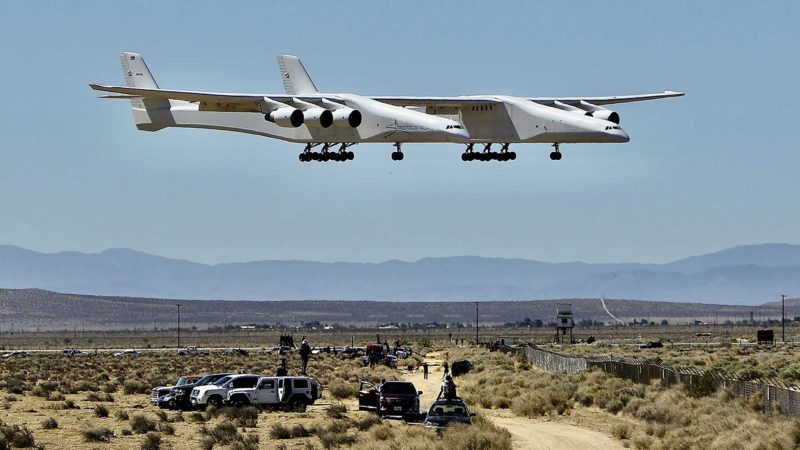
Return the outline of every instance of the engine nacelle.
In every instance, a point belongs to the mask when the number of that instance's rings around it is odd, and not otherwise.
[[[304,115],[302,110],[290,107],[281,107],[265,115],[265,120],[272,122],[281,127],[293,127],[295,128],[301,126],[304,122]]]
[[[349,108],[340,108],[332,111],[333,119],[333,126],[341,128],[357,128],[362,122],[362,115],[360,111]]]
[[[307,126],[317,128],[329,128],[333,123],[333,113],[329,110],[316,107],[314,108],[310,108],[303,111],[304,122]]]
[[[610,121],[616,124],[620,124],[620,118],[619,114],[613,111],[606,109],[599,109],[594,111],[588,112],[587,115],[598,119]]]

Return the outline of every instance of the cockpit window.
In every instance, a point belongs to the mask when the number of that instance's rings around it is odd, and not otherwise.
[[[446,129],[462,129],[464,128],[460,125],[448,125],[447,124]]]
[[[621,130],[621,127],[619,126],[607,126],[606,125],[605,130]]]

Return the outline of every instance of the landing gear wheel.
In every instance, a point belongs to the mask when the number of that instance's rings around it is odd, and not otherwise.
[[[346,151],[347,157],[348,160],[353,160],[354,158],[354,152],[350,151]]]
[[[462,161],[468,161],[469,155],[468,153],[462,153],[461,158]]]
[[[550,159],[553,160],[561,160],[562,155],[561,154],[559,149],[560,147],[559,143],[554,143],[553,146],[554,150],[550,155]]]
[[[514,152],[512,151],[508,153],[510,161],[511,160],[516,160],[517,154]]]

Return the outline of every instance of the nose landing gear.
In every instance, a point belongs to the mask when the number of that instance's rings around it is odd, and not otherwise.
[[[396,149],[396,151],[392,152],[391,156],[392,160],[397,161],[401,161],[404,159],[404,155],[401,148],[402,144],[403,143],[397,142],[393,144]]]

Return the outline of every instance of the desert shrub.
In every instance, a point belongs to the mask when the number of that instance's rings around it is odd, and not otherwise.
[[[159,450],[161,447],[161,435],[155,432],[148,432],[145,436],[145,438],[140,447],[141,450]]]
[[[129,420],[129,416],[127,411],[123,410],[118,410],[115,414],[116,419],[121,421],[125,421]]]
[[[616,423],[611,428],[611,433],[615,438],[620,439],[627,439],[630,437],[631,427],[626,423]]]
[[[174,427],[171,424],[163,422],[159,425],[159,431],[163,432],[165,434],[170,435],[174,435],[175,433]]]
[[[352,398],[356,396],[358,391],[357,386],[353,383],[349,383],[341,380],[337,380],[329,384],[328,391],[334,399],[341,399]]]
[[[206,420],[205,416],[200,412],[195,411],[197,412],[192,412],[189,416],[189,421],[194,422],[205,422]]]
[[[144,394],[148,393],[150,389],[147,384],[141,381],[137,380],[127,380],[123,385],[123,392],[128,395],[135,394]]]
[[[697,398],[708,396],[714,393],[717,389],[718,383],[714,376],[709,372],[705,372],[699,377],[694,377],[694,382],[687,387],[687,391],[690,396]]]
[[[238,436],[238,432],[235,425],[229,422],[222,422],[209,431],[209,435],[213,438],[216,443],[226,445],[230,444],[235,441]]]
[[[295,424],[291,429],[291,434],[292,438],[300,438],[307,437],[311,435],[310,431],[305,428],[302,424]]]
[[[341,419],[346,417],[347,407],[343,404],[339,403],[337,404],[332,404],[326,408],[326,417],[334,419]]]
[[[270,430],[269,434],[272,439],[280,439],[278,440],[288,439],[292,438],[292,434],[289,428],[282,424],[278,423],[273,425]]]
[[[185,420],[185,419],[182,412],[180,411],[178,411],[172,420],[172,422],[184,422]]]
[[[63,401],[66,399],[65,398],[64,394],[58,391],[54,391],[49,393],[46,397],[47,401]]]
[[[82,431],[81,433],[84,441],[89,442],[109,442],[114,434],[110,429],[103,427],[101,428],[90,428]]]
[[[108,408],[103,405],[98,405],[94,408],[94,412],[96,416],[100,418],[104,418],[108,417],[109,413],[109,412]]]
[[[113,396],[109,394],[103,393],[89,392],[84,399],[85,401],[92,402],[114,402],[115,400]]]
[[[105,383],[101,388],[104,393],[110,393],[108,394],[114,393],[117,391],[118,387],[116,383]]]
[[[245,406],[247,407],[235,408],[223,408],[222,413],[227,420],[233,421],[239,427],[257,427],[258,422],[259,410],[254,406]]]
[[[42,428],[45,429],[57,429],[59,425],[56,419],[51,417],[42,421]]]
[[[33,435],[29,429],[25,426],[13,425],[6,424],[0,420],[0,448],[14,447],[19,448],[35,447],[35,440]]]
[[[54,382],[42,382],[33,387],[31,393],[35,396],[48,398],[47,397],[58,388],[58,384]]]
[[[356,427],[361,431],[365,431],[368,430],[374,426],[382,423],[380,416],[370,414],[362,419],[355,422]]]
[[[512,442],[510,433],[506,430],[495,425],[479,416],[473,425],[455,425],[447,428],[443,435],[443,447],[448,449],[457,450],[512,450]]]
[[[152,431],[156,431],[158,427],[156,422],[152,419],[144,415],[135,415],[130,419],[130,423],[132,431],[138,434],[144,434]]]
[[[382,424],[372,428],[372,434],[376,439],[380,441],[384,441],[393,438],[394,434],[391,428],[388,424]]]
[[[3,397],[6,402],[14,402],[18,401],[18,397],[16,395],[10,394]]]
[[[343,432],[342,433],[332,432],[323,432],[319,437],[323,448],[327,449],[336,448],[340,447],[344,445],[351,445],[356,442],[356,438]]]
[[[231,446],[231,450],[258,450],[259,446],[259,436],[255,434],[247,434],[239,440],[234,442]]]
[[[213,437],[209,436],[205,436],[201,441],[200,445],[201,449],[206,450],[211,450],[213,449],[216,442]]]

